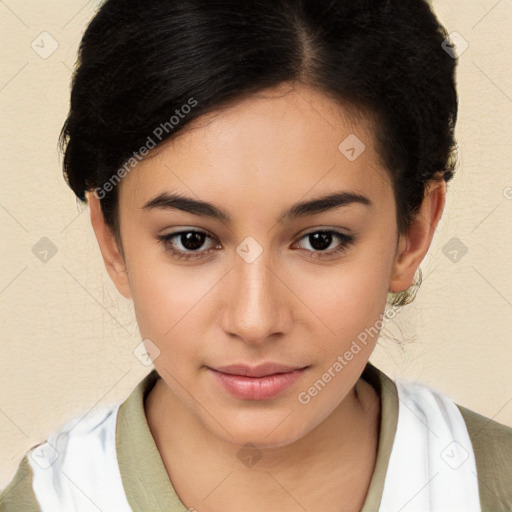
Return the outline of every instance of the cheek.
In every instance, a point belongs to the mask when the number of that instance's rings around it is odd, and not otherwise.
[[[184,266],[180,267],[164,261],[159,257],[151,261],[151,256],[147,253],[139,260],[133,257],[129,265],[131,277],[130,283],[136,319],[142,339],[150,339],[160,350],[160,358],[154,361],[155,367],[162,365],[169,368],[184,367],[188,364],[197,365],[197,354],[201,349],[201,342],[204,338],[202,331],[207,322],[209,296],[218,281],[198,266],[194,268]]]
[[[358,257],[326,270],[316,271],[314,277],[304,272],[301,279],[296,282],[303,282],[296,290],[297,294],[311,310],[316,323],[326,334],[326,339],[332,340],[332,345],[328,344],[326,348],[330,351],[340,348],[340,344],[348,344],[367,328],[372,327],[382,314],[385,307],[389,284],[388,267],[386,257],[378,261]]]
[[[126,260],[130,289],[133,300],[138,325],[142,336],[159,340],[171,339],[180,325],[180,321],[201,299],[205,292],[205,285],[201,283],[197,273],[192,272],[185,267],[173,264],[169,256],[165,253],[164,248],[153,240],[145,238],[141,233],[128,233],[126,247]]]
[[[305,281],[301,293],[308,299],[303,302],[313,305],[314,318],[309,323],[310,339],[315,341],[313,360],[316,364],[316,369],[300,391],[298,398],[301,404],[312,402],[317,411],[317,417],[327,416],[355,384],[368,361],[378,340],[387,296],[386,268],[376,265],[370,266],[359,261],[339,268],[314,281]]]

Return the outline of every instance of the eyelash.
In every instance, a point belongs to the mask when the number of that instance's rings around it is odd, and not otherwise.
[[[158,241],[164,245],[165,250],[169,252],[177,259],[189,260],[203,257],[206,254],[216,249],[212,248],[205,251],[188,253],[174,248],[171,242],[172,239],[180,235],[187,233],[203,233],[207,238],[214,239],[213,237],[202,231],[196,230],[185,230],[177,232],[158,236]],[[347,250],[355,241],[355,236],[349,235],[331,230],[325,230],[321,229],[316,231],[312,231],[302,236],[299,240],[301,240],[311,235],[319,233],[326,233],[335,235],[342,243],[335,250],[325,251],[311,251],[317,256],[310,256],[314,259],[328,257],[338,254],[340,254]]]

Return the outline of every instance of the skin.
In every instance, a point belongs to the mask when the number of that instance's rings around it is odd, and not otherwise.
[[[179,136],[166,143],[152,158],[142,161],[119,185],[122,251],[101,215],[99,200],[89,193],[91,220],[108,272],[122,296],[132,299],[142,339],[150,339],[161,353],[153,362],[161,378],[145,402],[147,421],[170,477],[182,503],[199,511],[341,510],[359,511],[367,494],[377,454],[380,403],[374,388],[359,378],[377,342],[377,335],[307,404],[299,403],[298,394],[309,389],[365,329],[376,324],[385,308],[387,293],[404,290],[412,284],[417,269],[429,247],[445,203],[445,182],[437,179],[428,186],[421,209],[407,233],[398,238],[393,188],[375,148],[371,124],[361,117],[349,117],[348,110],[319,91],[303,85],[284,84],[193,121]],[[207,366],[243,363],[253,366],[268,361],[308,368],[294,385],[274,399],[262,401],[240,400],[222,389]],[[231,225],[178,210],[142,210],[144,204],[166,190],[216,204],[231,214]],[[369,197],[371,208],[357,203],[287,222],[277,222],[279,215],[292,204],[339,191],[352,191]],[[158,240],[157,236],[188,229],[209,233],[215,240],[206,238],[197,251],[203,256],[187,261],[174,258]],[[308,235],[321,229],[353,234],[356,240],[343,252],[323,258],[315,257],[344,243],[336,237],[317,250]],[[352,162],[338,150],[340,142],[353,133],[367,146],[364,152]],[[235,251],[249,235],[261,246],[262,254],[250,264]],[[261,457],[251,468],[242,464],[236,454],[248,442]],[[173,238],[174,248],[187,252],[183,237]]]

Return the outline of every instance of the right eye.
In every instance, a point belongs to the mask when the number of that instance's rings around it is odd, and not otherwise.
[[[165,250],[170,252],[175,258],[188,260],[203,257],[206,253],[210,252],[216,248],[212,248],[202,251],[197,251],[204,243],[206,239],[214,240],[212,236],[203,231],[191,230],[184,230],[182,231],[176,232],[164,235],[160,235],[157,237],[160,243],[164,245]],[[177,239],[183,248],[177,249],[174,239]]]

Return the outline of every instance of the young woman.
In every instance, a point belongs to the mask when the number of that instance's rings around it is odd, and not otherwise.
[[[147,356],[156,366],[126,400],[70,422],[28,452],[0,501],[3,511],[279,511],[512,511],[512,429],[454,403],[445,395],[419,383],[394,381],[368,362],[386,318],[413,299],[417,275],[443,211],[447,185],[455,171],[454,131],[457,115],[454,54],[446,49],[447,33],[424,0],[207,0],[106,0],[84,33],[72,86],[71,107],[61,135],[66,178],[75,195],[89,204],[92,224],[110,277],[122,295],[132,300]]]

